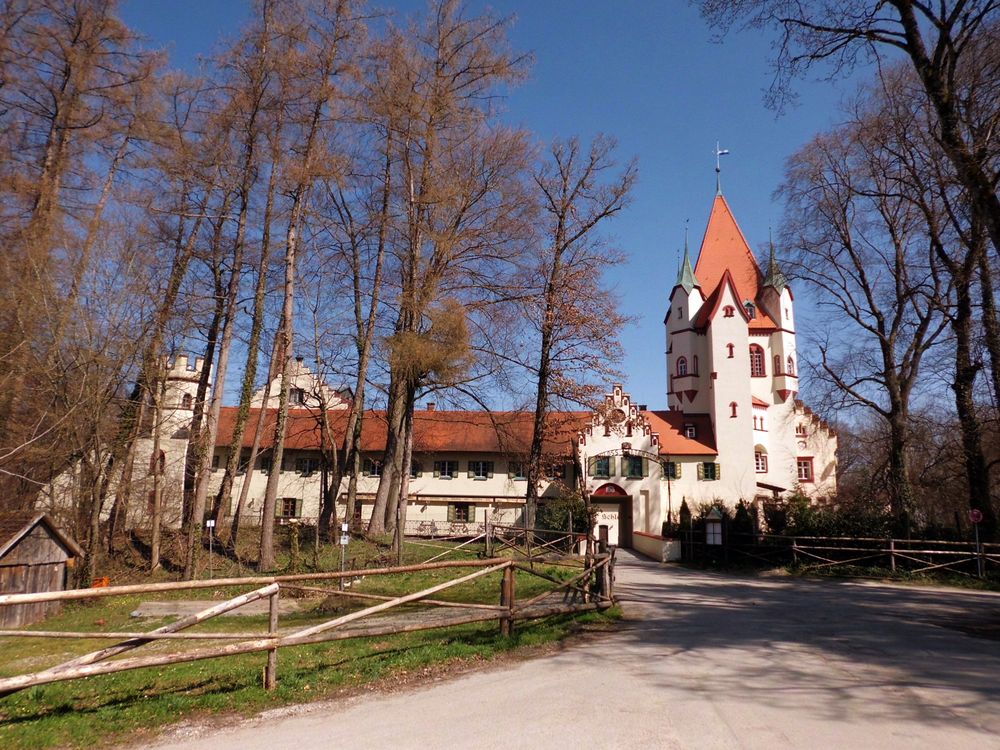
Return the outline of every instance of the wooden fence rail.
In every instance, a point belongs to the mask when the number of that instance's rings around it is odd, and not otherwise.
[[[0,631],[0,637],[81,638],[109,638],[122,642],[33,673],[0,678],[0,697],[31,686],[129,670],[260,652],[268,652],[263,681],[267,690],[276,687],[279,648],[354,638],[397,634],[497,619],[503,636],[512,634],[516,619],[530,619],[606,608],[614,603],[613,578],[614,554],[604,554],[576,561],[582,572],[566,581],[501,558],[482,560],[437,562],[363,571],[366,577],[451,568],[479,568],[472,572],[425,589],[393,597],[308,586],[299,582],[335,580],[352,573],[323,573],[125,586],[36,594],[12,594],[0,596],[0,607],[30,602],[96,598],[184,590],[255,585],[260,587],[150,632],[74,632],[19,630]],[[278,602],[281,588],[321,592],[333,596],[361,598],[379,602],[363,609],[288,633],[279,633]],[[180,632],[263,597],[270,601],[267,633],[184,633]],[[499,605],[445,601],[431,598],[434,594],[495,573],[502,573]],[[376,620],[368,625],[358,627],[357,622],[402,606],[416,603],[466,612],[428,619],[417,613],[405,621]],[[213,640],[238,642],[154,655],[113,658],[147,644],[163,640]],[[554,588],[520,602],[516,600],[516,575],[518,570],[556,584]],[[562,590],[564,600],[557,604],[544,602]]]
[[[787,562],[809,569],[822,569],[842,566],[881,567],[894,571],[905,570],[912,573],[944,571],[971,577],[986,575],[991,567],[995,570],[1000,566],[1000,544],[928,540],[863,537],[793,537],[777,535],[733,534],[727,536],[725,544],[713,549],[690,534],[684,541],[688,559],[721,554],[727,557],[746,558],[772,564]]]

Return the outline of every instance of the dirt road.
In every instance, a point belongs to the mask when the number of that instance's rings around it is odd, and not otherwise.
[[[362,696],[338,704],[322,703],[288,716],[274,715],[250,720],[223,731],[166,738],[157,750],[358,749],[514,748],[822,748],[1000,749],[1000,641],[994,640],[1000,620],[1000,595],[785,578],[750,579],[667,568],[620,553],[617,580],[628,618],[621,631],[547,657],[475,673],[397,694]]]

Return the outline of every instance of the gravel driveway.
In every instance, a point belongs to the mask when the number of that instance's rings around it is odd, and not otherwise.
[[[620,551],[616,580],[627,618],[622,629],[546,657],[482,671],[398,693],[364,695],[337,703],[320,703],[291,713],[276,711],[220,731],[176,734],[155,747],[188,750],[323,749],[546,748],[851,748],[1000,748],[1000,595],[865,583],[715,575],[653,564]]]

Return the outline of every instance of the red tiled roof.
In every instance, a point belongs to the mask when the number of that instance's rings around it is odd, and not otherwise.
[[[755,406],[765,408],[769,408],[771,404],[753,395],[752,400],[752,404]]]
[[[660,435],[660,455],[716,455],[718,452],[715,446],[714,435],[710,416],[706,414],[687,414],[677,411],[643,411],[650,423],[651,429]],[[695,425],[696,438],[684,437],[684,427],[689,424]]]
[[[757,302],[763,275],[751,250],[724,197],[716,195],[695,268],[695,274],[703,289],[710,290],[709,296],[717,292],[727,271],[731,275],[741,304],[748,300]],[[750,329],[775,328],[775,323],[757,304],[757,316],[748,323]]]
[[[533,414],[526,412],[501,412],[432,410],[414,412],[414,453],[447,452],[480,453],[524,453],[530,448]],[[579,431],[590,421],[590,412],[558,412],[548,415],[549,434],[543,447],[544,452],[555,455],[568,455]],[[312,410],[290,410],[285,445],[288,450],[318,450],[321,445],[320,413]],[[385,412],[381,410],[365,411],[362,432],[362,450],[376,452],[384,450],[388,431]],[[229,447],[238,410],[234,407],[223,407],[220,416],[217,445]],[[348,409],[328,411],[331,432],[335,441],[341,445],[347,424]],[[277,410],[269,409],[266,414],[261,446],[266,448],[272,447]],[[261,413],[258,408],[251,411],[241,444],[246,448],[252,447],[254,432]]]

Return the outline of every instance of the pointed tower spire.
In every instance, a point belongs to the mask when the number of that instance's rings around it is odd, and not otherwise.
[[[763,287],[772,287],[779,293],[788,286],[787,280],[777,263],[774,244],[769,237],[770,250],[767,273],[763,282]]]
[[[687,229],[685,229],[684,256],[679,270],[676,284],[683,287],[686,293],[690,294],[693,289],[700,286],[694,272],[690,259]]]

